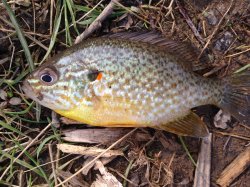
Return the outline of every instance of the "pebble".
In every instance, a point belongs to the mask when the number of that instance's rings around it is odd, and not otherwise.
[[[218,39],[215,43],[215,44],[214,48],[219,51],[226,51],[232,43],[233,41],[234,36],[230,32],[226,31],[221,38]]]
[[[205,18],[206,17],[208,24],[213,26],[217,25],[219,21],[218,18],[218,11],[216,10],[209,10],[208,12],[204,13]]]

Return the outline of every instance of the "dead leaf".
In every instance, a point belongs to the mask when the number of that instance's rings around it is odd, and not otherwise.
[[[0,97],[2,100],[6,100],[7,99],[7,95],[6,91],[5,91],[1,89],[0,90]]]
[[[15,3],[22,6],[29,7],[31,5],[31,1],[29,0],[16,0]]]
[[[9,101],[10,104],[13,105],[17,105],[21,104],[21,99],[17,97],[12,97]]]

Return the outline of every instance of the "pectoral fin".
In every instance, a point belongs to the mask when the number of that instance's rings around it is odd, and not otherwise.
[[[208,135],[208,131],[207,127],[203,121],[201,120],[199,116],[194,113],[190,111],[190,113],[182,118],[179,119],[169,123],[159,126],[160,129],[180,135],[184,136],[201,137],[205,137]]]

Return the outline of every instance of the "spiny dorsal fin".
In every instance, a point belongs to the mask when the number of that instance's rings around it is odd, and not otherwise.
[[[163,50],[170,54],[172,56],[180,63],[185,67],[193,71],[202,69],[206,67],[209,61],[209,60],[208,56],[204,54],[198,59],[200,52],[197,48],[190,44],[186,42],[180,42],[165,38],[160,33],[152,31],[153,32],[122,32],[104,36],[105,37],[112,38],[123,39],[140,42],[147,43],[155,46],[159,46],[161,50]]]
[[[184,136],[201,137],[205,137],[208,135],[208,131],[207,127],[204,122],[200,119],[201,118],[191,111],[190,112],[190,113],[182,118],[172,122],[159,126],[160,129],[170,132],[180,135]]]

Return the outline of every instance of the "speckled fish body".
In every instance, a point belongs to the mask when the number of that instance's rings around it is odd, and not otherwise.
[[[66,51],[43,65],[26,79],[30,92],[25,86],[26,94],[41,104],[56,111],[58,113],[69,118],[91,125],[114,127],[116,126],[123,127],[153,127],[157,128],[164,124],[168,124],[189,115],[191,108],[201,105],[210,104],[219,105],[223,97],[223,90],[221,81],[204,78],[192,72],[174,55],[168,53],[158,45],[149,44],[144,42],[113,38],[96,38],[84,42]],[[50,71],[54,72],[53,84],[41,84],[41,73],[51,72]],[[101,78],[95,78],[100,74]]]

